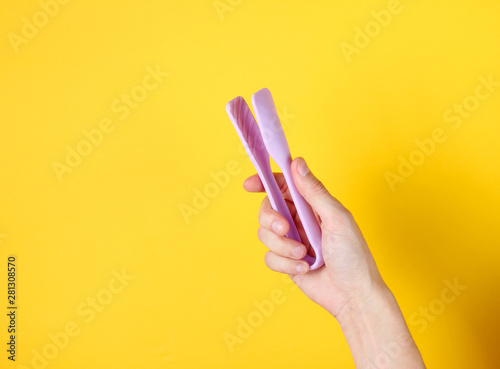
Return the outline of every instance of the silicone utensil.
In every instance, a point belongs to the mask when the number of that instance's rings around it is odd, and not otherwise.
[[[242,142],[244,147],[258,174],[263,184],[271,204],[272,208],[284,216],[290,226],[289,231],[286,236],[295,240],[301,242],[300,236],[293,221],[292,217],[273,174],[271,169],[269,155],[264,145],[259,128],[250,109],[245,101],[242,97],[236,97],[226,105],[226,110]]]
[[[315,252],[315,259],[307,255],[304,259],[311,265],[310,269],[313,270],[318,268],[324,264],[321,245],[321,230],[316,218],[311,208],[298,191],[294,183],[291,172],[291,155],[287,141],[277,113],[271,93],[266,87],[255,93],[252,97],[252,104],[254,109],[261,133],[262,139],[269,154],[279,167],[283,173],[298,214],[310,243]]]

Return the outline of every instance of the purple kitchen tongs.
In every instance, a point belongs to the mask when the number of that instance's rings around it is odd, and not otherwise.
[[[291,171],[291,155],[287,141],[278,116],[272,96],[269,90],[265,88],[257,92],[252,97],[252,104],[257,118],[258,124],[244,99],[239,96],[230,101],[225,108],[242,142],[244,147],[258,174],[263,184],[273,209],[280,213],[289,222],[289,230],[286,237],[302,242],[287,205],[275,179],[271,169],[269,156],[271,156],[283,173],[298,214],[308,239],[315,253],[315,257],[307,255],[302,259],[309,263],[311,271],[320,267],[324,264],[321,245],[321,229],[311,208],[298,191],[293,181]]]

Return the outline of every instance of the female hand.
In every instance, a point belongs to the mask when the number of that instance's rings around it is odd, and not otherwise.
[[[275,177],[286,201],[303,242],[303,244],[283,236],[288,232],[289,226],[285,218],[273,210],[267,197],[263,200],[259,213],[259,224],[258,237],[269,249],[265,256],[266,265],[272,270],[288,274],[305,295],[331,313],[339,323],[352,353],[356,368],[400,368],[425,369],[425,365],[394,297],[382,278],[360,230],[350,212],[328,192],[321,182],[309,171],[304,159],[296,158],[291,165],[294,182],[298,190],[313,209],[322,230],[322,249],[325,265],[314,271],[309,271],[309,265],[302,259],[308,251],[312,257],[313,251],[309,244],[282,174],[275,172]],[[244,188],[250,192],[265,192],[259,176],[255,175],[244,181]]]
[[[272,209],[268,197],[264,198],[259,213],[259,224],[258,237],[269,249],[265,256],[265,263],[272,270],[288,274],[301,290],[312,300],[322,306],[334,316],[338,315],[348,303],[354,307],[362,304],[369,298],[373,291],[386,288],[364,238],[351,213],[336,199],[331,195],[323,185],[309,170],[304,158],[294,158],[291,168],[294,181],[298,190],[310,205],[317,217],[322,231],[322,246],[325,266],[310,272],[308,263],[302,260],[307,251],[312,255],[313,251],[308,241],[294,205],[283,175],[279,173],[274,174],[283,195],[286,201],[303,242],[302,244],[284,236],[289,231],[289,225],[284,217]],[[264,188],[258,175],[253,175],[244,181],[244,188],[250,192],[264,192]]]

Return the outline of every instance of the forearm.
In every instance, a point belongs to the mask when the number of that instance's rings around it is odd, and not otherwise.
[[[344,334],[351,351],[357,369],[390,369],[394,368],[401,369],[424,369],[425,367],[419,351],[411,336],[403,316],[393,295],[387,287],[383,285],[375,289],[369,298],[361,302],[351,301],[343,308],[340,314],[336,317]]]

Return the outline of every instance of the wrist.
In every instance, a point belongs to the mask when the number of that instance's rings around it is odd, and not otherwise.
[[[420,369],[425,367],[419,351],[414,342],[395,298],[390,290],[383,282],[370,287],[370,293],[366,294],[361,298],[355,297],[348,301],[336,317],[346,338],[356,364],[356,368],[370,368],[383,363],[388,368],[398,368],[403,367]]]
[[[381,315],[382,313],[389,314],[395,310],[399,310],[397,303],[392,293],[385,283],[382,281],[378,283],[374,282],[362,292],[360,292],[350,297],[335,317],[339,323],[341,327],[354,320],[358,321],[362,321],[375,319]]]

